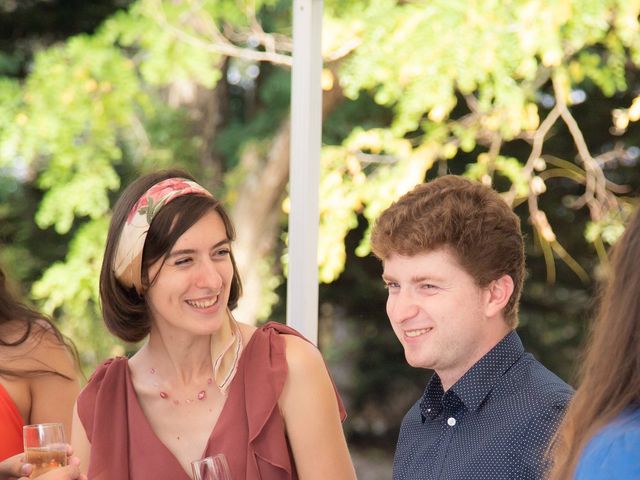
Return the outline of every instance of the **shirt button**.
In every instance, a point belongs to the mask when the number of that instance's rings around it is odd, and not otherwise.
[[[453,417],[451,417],[447,419],[447,424],[450,426],[455,426],[456,424],[456,419]]]

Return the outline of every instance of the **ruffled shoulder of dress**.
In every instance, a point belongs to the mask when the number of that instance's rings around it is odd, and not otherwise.
[[[127,357],[116,357],[107,360],[98,366],[90,378],[87,384],[80,393],[77,400],[77,406],[78,414],[90,441],[93,428],[94,418],[96,414],[96,405],[98,402],[98,398],[111,397],[115,394],[114,384],[124,384],[127,365]]]
[[[266,323],[266,324],[256,331],[256,334],[260,332],[265,333],[271,337],[282,334],[294,335],[304,340],[309,343],[313,343],[295,329],[286,325],[273,321]],[[344,422],[346,418],[347,414],[338,390],[328,369],[327,368],[332,384],[336,394],[341,421]],[[280,343],[279,347],[281,350],[281,354],[284,359],[285,368],[287,368],[285,347],[284,340],[280,338]]]
[[[284,430],[283,420],[278,407],[278,402],[285,384],[288,372],[284,334],[297,336],[308,341],[304,336],[291,327],[275,322],[268,322],[256,331],[245,351],[245,386],[247,417],[249,421],[249,443],[256,456],[262,462],[271,465],[268,476],[264,477],[273,480],[288,479],[292,478],[290,451]],[[342,416],[344,411],[340,397],[336,391],[337,402]]]
[[[254,453],[262,471],[268,469],[268,480],[283,480],[292,478],[291,466],[282,419],[278,407],[278,402],[286,381],[288,372],[284,339],[279,333],[293,333],[294,330],[275,322],[269,322],[255,331],[244,352],[244,361],[245,379],[244,384],[249,434],[249,447]]]

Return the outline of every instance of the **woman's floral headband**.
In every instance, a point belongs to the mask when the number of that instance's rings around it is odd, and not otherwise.
[[[131,210],[121,232],[114,260],[113,270],[117,279],[126,287],[134,287],[139,294],[143,292],[142,283],[142,258],[144,246],[149,228],[153,219],[161,208],[176,198],[190,194],[201,195],[213,197],[208,191],[195,182],[182,178],[169,178],[154,185],[145,192],[136,203]]]

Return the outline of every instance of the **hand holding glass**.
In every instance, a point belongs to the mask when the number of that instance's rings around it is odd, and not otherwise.
[[[225,454],[219,454],[212,457],[206,457],[202,459],[191,462],[194,480],[232,480],[228,464],[224,455]]]
[[[40,424],[27,425],[23,427],[23,437],[24,443],[25,461],[33,465],[33,470],[31,478],[37,477],[53,469],[67,465],[67,445],[65,439],[63,425],[60,423],[46,423]]]

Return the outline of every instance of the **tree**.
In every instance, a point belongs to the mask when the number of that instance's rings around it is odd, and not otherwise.
[[[568,364],[579,338],[599,260],[606,263],[606,249],[619,235],[634,203],[629,196],[639,184],[637,139],[640,104],[636,89],[640,61],[639,0],[412,0],[326,0],[324,28],[324,147],[322,152],[320,270],[326,304],[342,305],[356,332],[365,332],[348,350],[358,365],[377,375],[360,376],[351,393],[364,405],[374,404],[372,391],[389,389],[388,355],[369,355],[393,344],[381,306],[369,297],[383,298],[369,254],[368,228],[383,208],[418,182],[451,171],[495,186],[521,217],[529,236],[529,278],[523,300],[522,325],[534,350]],[[282,314],[275,288],[282,282],[281,256],[285,259],[289,127],[288,120],[291,2],[282,0],[138,0],[107,18],[96,30],[38,50],[22,77],[10,72],[0,80],[0,165],[23,173],[24,184],[43,194],[36,216],[38,226],[72,239],[67,252],[34,283],[32,293],[79,343],[89,364],[123,349],[99,332],[97,275],[110,207],[121,186],[138,173],[177,163],[198,172],[204,183],[229,204],[239,231],[236,251],[248,293],[241,316],[250,319]],[[356,311],[365,311],[376,320],[364,329]],[[347,288],[354,298],[343,298]]]

